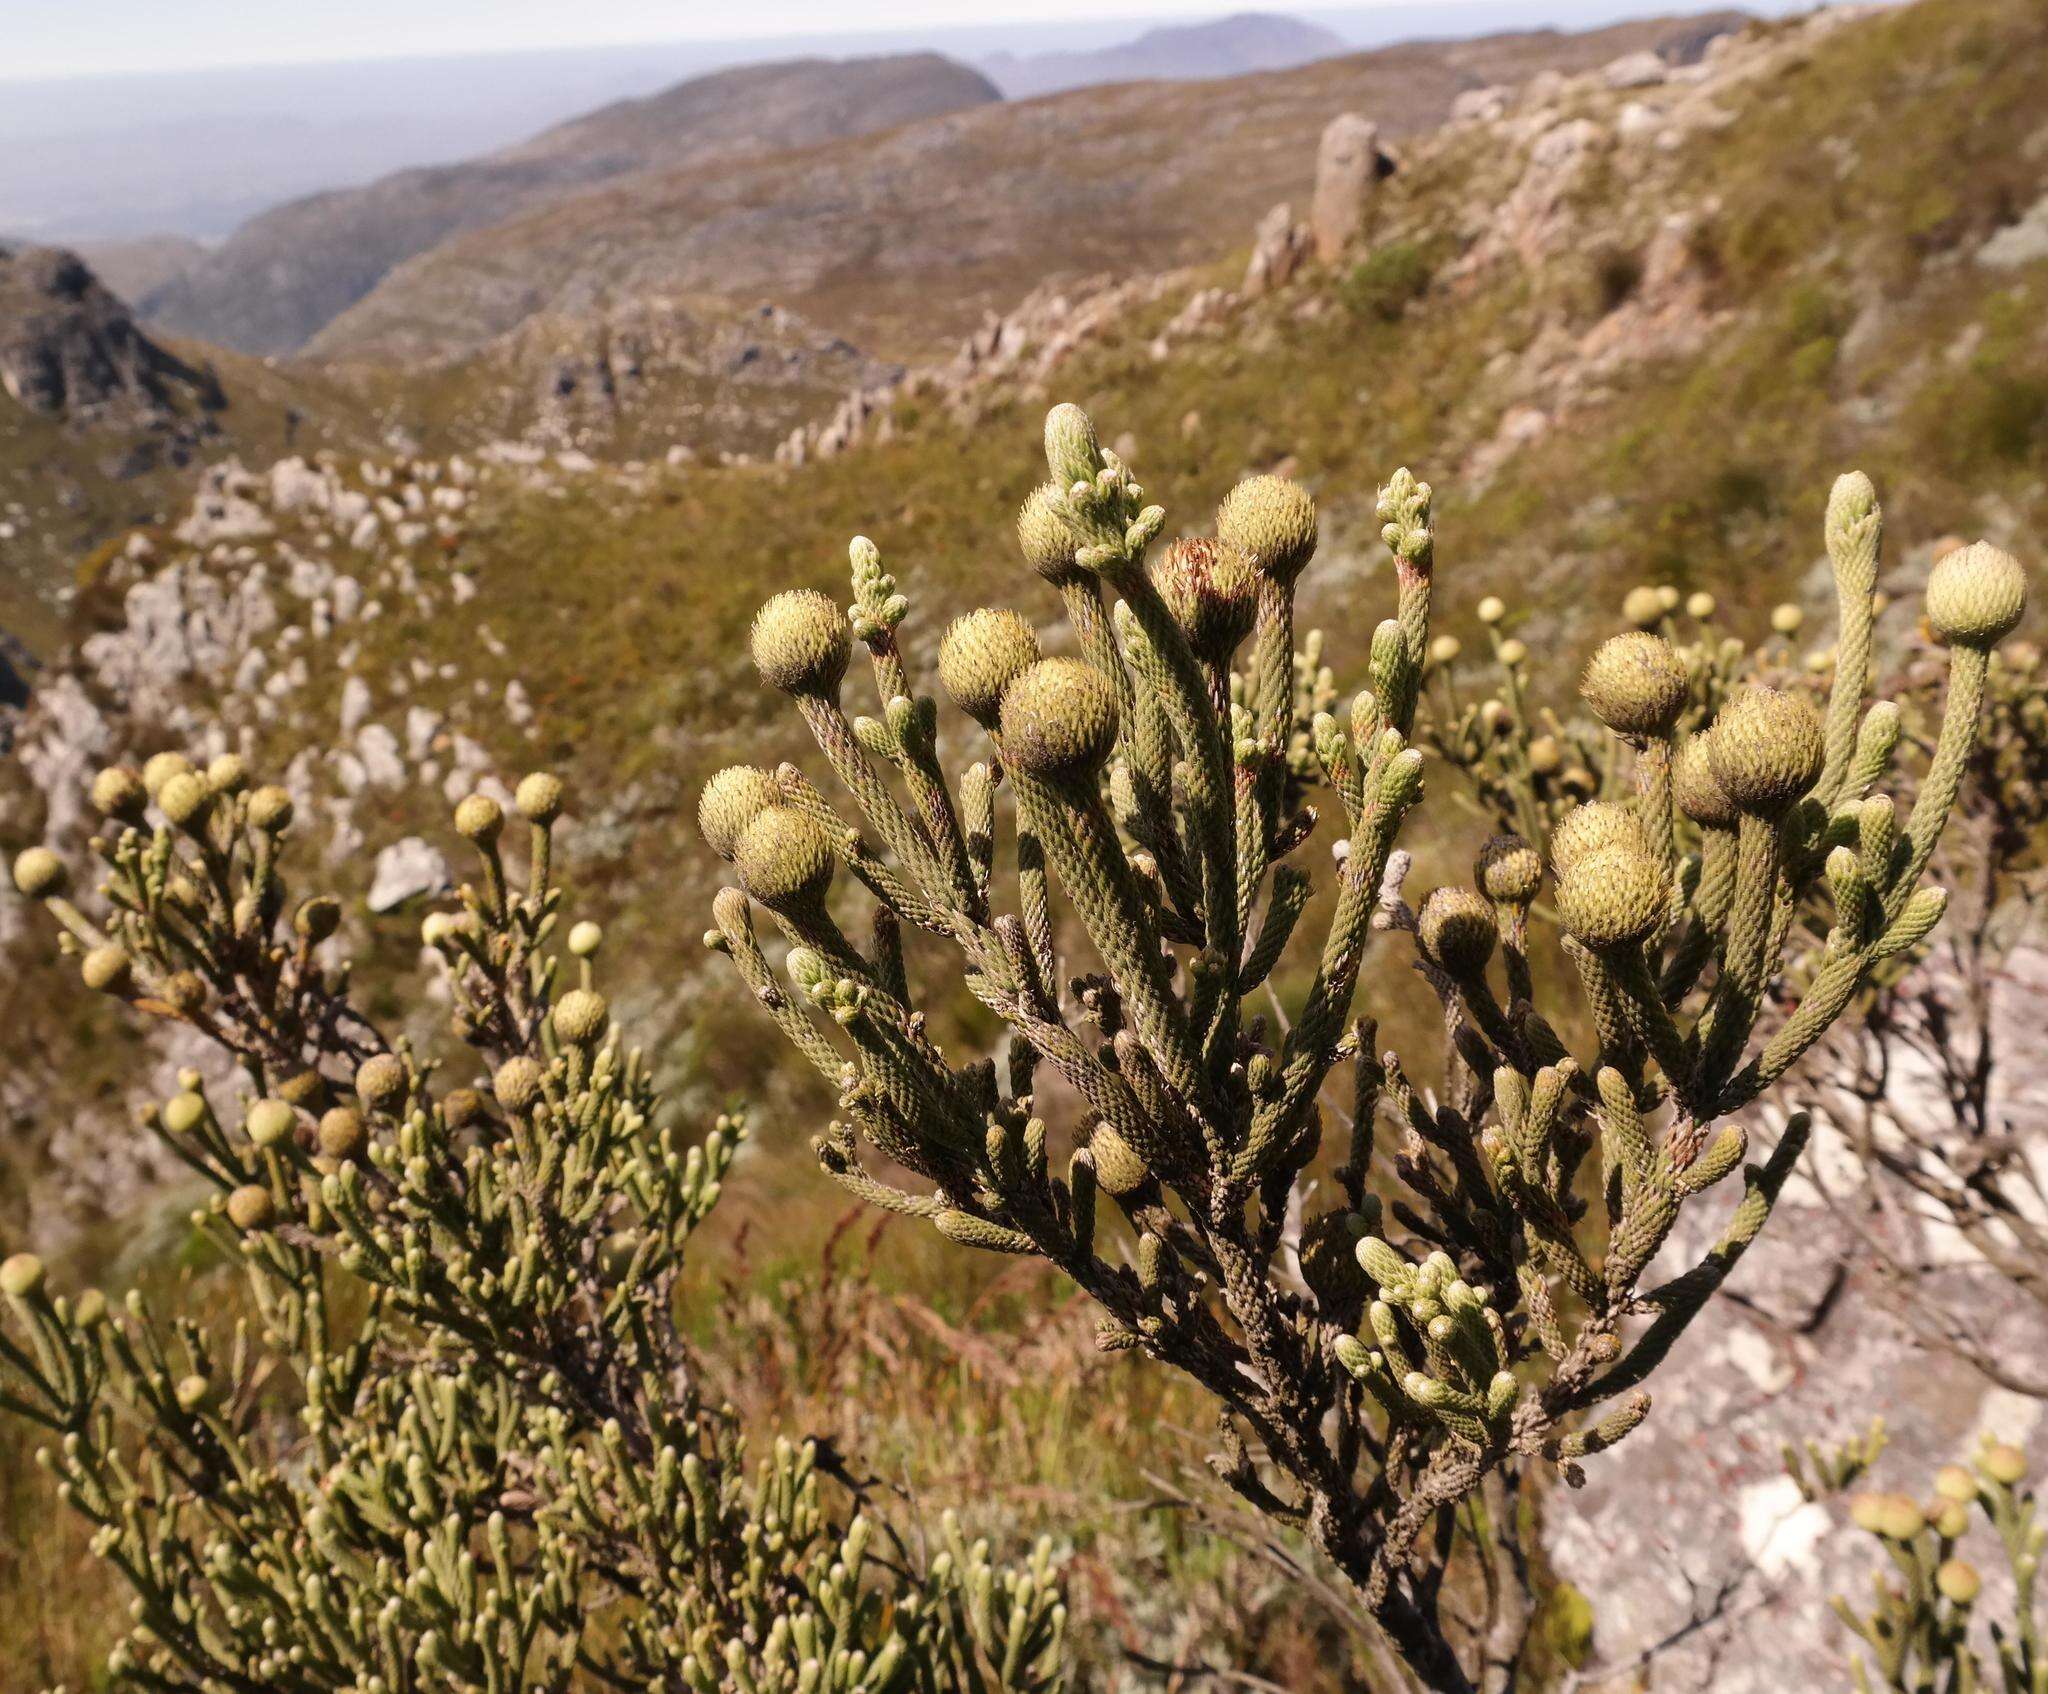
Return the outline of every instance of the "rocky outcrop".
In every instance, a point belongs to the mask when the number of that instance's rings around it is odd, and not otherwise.
[[[1324,130],[1318,150],[1310,223],[1316,256],[1324,263],[1334,263],[1359,236],[1371,198],[1380,180],[1393,171],[1393,161],[1380,150],[1378,126],[1354,111],[1336,116]]]
[[[215,378],[186,364],[140,331],[126,306],[100,283],[78,255],[56,247],[0,248],[0,391],[31,412],[78,422],[146,423],[171,417],[181,396],[210,411],[226,405]]]
[[[1272,208],[1255,227],[1252,252],[1241,289],[1246,298],[1256,298],[1286,286],[1312,251],[1310,232],[1295,220],[1291,206],[1284,202]]]

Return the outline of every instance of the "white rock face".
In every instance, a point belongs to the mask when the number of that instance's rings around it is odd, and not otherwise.
[[[438,892],[449,886],[450,876],[445,859],[439,851],[420,837],[408,836],[390,845],[378,854],[367,899],[371,912],[386,912],[419,895]]]

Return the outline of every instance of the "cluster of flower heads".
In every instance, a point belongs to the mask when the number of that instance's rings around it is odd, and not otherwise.
[[[453,825],[476,851],[477,873],[420,931],[442,964],[458,1058],[389,1038],[351,1001],[336,898],[292,898],[283,866],[294,808],[281,788],[251,786],[237,758],[199,768],[168,753],[98,777],[101,918],[79,909],[62,858],[36,847],[16,859],[15,884],[50,910],[89,987],[193,1027],[234,1058],[238,1077],[223,1086],[191,1070],[144,1121],[203,1187],[191,1222],[247,1280],[234,1319],[56,1290],[41,1259],[22,1251],[0,1263],[0,1405],[48,1434],[40,1459],[134,1592],[134,1626],[108,1662],[122,1687],[322,1694],[633,1687],[721,1694],[921,1694],[1058,1688],[1064,1676],[1064,1605],[1049,1542],[1013,1568],[947,1518],[929,1560],[912,1559],[868,1510],[834,1508],[827,1462],[813,1443],[778,1440],[752,1459],[733,1409],[706,1399],[675,1311],[687,1244],[721,1195],[745,1126],[724,1116],[697,1138],[673,1119],[639,1050],[624,1045],[594,976],[602,929],[563,921],[551,864],[563,784],[540,772],[517,785],[526,851],[508,854],[508,814],[486,794],[461,801]]]
[[[1926,612],[1950,651],[1948,702],[1909,817],[1878,791],[1902,740],[1896,707],[1867,701],[1881,517],[1867,478],[1840,478],[1826,512],[1841,627],[1825,692],[1758,682],[1725,646],[1694,663],[1667,637],[1664,594],[1589,658],[1580,692],[1604,743],[1597,760],[1546,747],[1518,698],[1472,720],[1516,772],[1561,775],[1524,826],[1486,844],[1471,877],[1409,906],[1397,834],[1423,797],[1422,692],[1452,653],[1429,633],[1435,546],[1429,486],[1400,471],[1377,500],[1396,596],[1344,717],[1320,652],[1296,653],[1293,592],[1318,540],[1314,502],[1286,479],[1255,476],[1223,501],[1212,535],[1159,542],[1166,516],[1073,406],[1046,419],[1047,478],[1018,516],[1019,548],[1066,610],[1073,652],[1051,651],[1030,618],[994,607],[957,619],[937,645],[938,686],[986,735],[985,755],[947,771],[934,698],[919,691],[898,636],[909,605],[870,541],[852,543],[852,610],[814,589],[777,594],[755,619],[752,654],[763,680],[793,697],[854,816],[794,766],[723,770],[703,789],[702,833],[734,870],[707,939],[838,1096],[840,1114],[816,1143],[824,1169],[855,1192],[971,1246],[1050,1258],[1103,1307],[1102,1346],[1146,1352],[1206,1384],[1220,1400],[1218,1474],[1340,1569],[1432,1688],[1468,1685],[1439,1603],[1458,1502],[1544,1462],[1577,1469],[1642,1421],[1644,1382],[1762,1226],[1806,1134],[1794,1116],[1708,1255],[1664,1284],[1644,1282],[1682,1207],[1743,1166],[1751,1132],[1741,1116],[1847,1011],[1875,968],[1915,947],[1942,915],[1944,895],[1920,884],[1975,745],[1992,645],[2019,621],[2027,589],[2016,560],[1980,543],[1940,562]],[[1421,1087],[1352,1007],[1375,934],[1411,935],[1423,981],[1441,1001],[1450,1058],[1440,1087]],[[949,1058],[919,1010],[906,934],[918,930],[958,950],[967,989],[1009,1028],[997,1057]],[[1291,858],[1315,832],[1314,783],[1340,807],[1335,909],[1305,972],[1293,961],[1311,879]],[[1545,877],[1581,998],[1561,1015],[1527,944]],[[879,709],[850,716],[842,701],[857,641],[870,658]],[[1349,1119],[1349,1148],[1327,1185],[1309,1188],[1328,1121]],[[843,927],[834,884],[843,869],[873,897],[866,931]],[[1341,1061],[1353,1071],[1349,1114],[1323,1096]],[[1527,655],[1501,635],[1495,651],[1514,687]],[[1293,1004],[1281,1018],[1253,1003],[1286,978]],[[1576,1057],[1559,1032],[1591,1021],[1592,1051]],[[1391,1160],[1373,1158],[1382,1116],[1397,1137]]]

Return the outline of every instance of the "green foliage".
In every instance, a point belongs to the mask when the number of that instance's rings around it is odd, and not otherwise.
[[[1865,1435],[1848,1439],[1836,1446],[1827,1448],[1812,1440],[1805,1441],[1803,1451],[1787,1442],[1782,1449],[1783,1466],[1804,1499],[1811,1502],[1837,1494],[1854,1484],[1874,1465],[1888,1441],[1883,1417],[1875,1417]]]
[[[1398,320],[1410,305],[1427,291],[1435,266],[1422,244],[1402,239],[1378,245],[1348,272],[1341,285],[1341,296],[1356,314],[1386,322]]]
[[[1408,905],[1396,838],[1423,797],[1417,709],[1432,657],[1432,490],[1402,470],[1378,494],[1396,595],[1346,719],[1304,705],[1293,593],[1317,543],[1314,504],[1282,478],[1253,478],[1223,501],[1214,540],[1145,558],[1166,517],[1072,405],[1046,421],[1047,481],[1025,504],[1018,535],[1029,563],[1061,595],[1080,657],[1046,659],[990,613],[949,641],[941,677],[990,732],[989,754],[953,778],[897,637],[909,604],[868,540],[853,542],[853,616],[810,594],[773,599],[756,623],[756,666],[791,696],[861,824],[796,769],[722,773],[705,795],[706,836],[736,868],[706,940],[840,1097],[818,1157],[848,1190],[963,1245],[1052,1261],[1102,1307],[1101,1347],[1144,1352],[1200,1381],[1220,1400],[1218,1476],[1331,1562],[1431,1688],[1472,1685],[1440,1610],[1444,1570],[1463,1533],[1483,1559],[1512,1544],[1516,1519],[1492,1496],[1539,1464],[1578,1480],[1582,1461],[1622,1441],[1650,1409],[1639,1390],[1760,1230],[1806,1136],[1795,1115],[1705,1258],[1665,1284],[1641,1285],[1682,1208],[1743,1165],[1746,1111],[1836,1022],[1879,963],[1914,946],[1941,916],[1943,895],[1918,888],[1973,748],[1990,649],[2025,601],[2017,562],[1981,545],[1943,564],[1928,601],[1951,654],[1948,706],[1910,819],[1876,793],[1897,741],[1897,709],[1866,704],[1881,518],[1867,478],[1838,480],[1824,527],[1839,594],[1839,658],[1825,703],[1737,679],[1741,654],[1714,653],[1711,685],[1656,629],[1674,607],[1655,590],[1589,667],[1585,690],[1632,796],[1536,823],[1597,1050],[1570,1056],[1528,946],[1541,864],[1524,841],[1491,842],[1466,886]],[[1351,1009],[1373,935],[1406,932],[1449,1032],[1449,1076],[1432,1097]],[[1316,974],[1277,1029],[1253,1004],[1307,912],[1310,781],[1326,786],[1349,828]],[[904,937],[916,929],[958,950],[968,990],[1011,1029],[1000,1057],[950,1061],[918,1009]],[[867,648],[881,715],[848,717],[840,699],[851,642]],[[1334,1115],[1349,1133],[1320,1211],[1301,1192]],[[874,899],[857,944],[827,899],[840,866]],[[1398,1127],[1392,1202],[1368,1188],[1381,1115]],[[1063,971],[1057,894],[1093,945],[1094,966]],[[1779,978],[1801,986],[1797,1007],[1750,1049]],[[1527,770],[1535,739],[1511,709],[1494,729]],[[1348,1113],[1321,1098],[1340,1063],[1352,1072]],[[755,928],[757,905],[789,945],[778,965]],[[1255,579],[1250,619],[1233,615],[1245,564]],[[1125,1217],[1130,1245],[1106,1237],[1107,1200]],[[919,1186],[868,1169],[863,1142]]]
[[[233,755],[202,770],[171,753],[97,779],[107,914],[96,922],[70,901],[65,864],[43,848],[16,860],[16,886],[49,907],[90,986],[205,1034],[235,1062],[238,1086],[208,1086],[192,1071],[146,1122],[210,1192],[192,1225],[247,1276],[254,1316],[224,1330],[145,1298],[61,1293],[31,1253],[0,1263],[0,1408],[47,1433],[41,1461],[135,1593],[134,1627],[108,1664],[124,1687],[386,1694],[607,1686],[729,1694],[1058,1688],[1065,1615],[1048,1543],[1019,1569],[998,1568],[949,1516],[926,1563],[869,1510],[838,1510],[827,1488],[845,1469],[815,1443],[783,1440],[752,1461],[733,1410],[707,1397],[676,1318],[687,1245],[720,1197],[745,1129],[725,1118],[693,1145],[671,1119],[643,1054],[623,1044],[593,977],[599,926],[566,929],[551,869],[563,785],[542,773],[518,785],[524,866],[503,852],[507,812],[484,794],[463,800],[453,822],[477,852],[479,881],[423,923],[467,1057],[445,1067],[404,1039],[390,1040],[352,1004],[333,897],[292,898],[280,867],[295,808],[283,789],[253,786]]]

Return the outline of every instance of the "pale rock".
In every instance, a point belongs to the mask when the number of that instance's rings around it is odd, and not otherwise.
[[[342,689],[339,708],[340,730],[343,737],[351,737],[367,718],[372,706],[371,692],[366,682],[359,676],[351,676],[345,682]]]
[[[1663,119],[1656,109],[1642,101],[1630,101],[1622,107],[1616,118],[1616,136],[1624,142],[1636,142],[1657,136],[1663,127]]]
[[[418,836],[408,836],[384,848],[376,857],[367,903],[371,912],[387,912],[419,895],[439,893],[450,885],[450,872],[442,853]]]
[[[444,720],[440,714],[422,706],[414,705],[407,709],[405,724],[405,743],[407,757],[416,762],[422,760],[432,748],[436,738],[442,731]]]
[[[1643,49],[1613,60],[1603,69],[1602,78],[1609,88],[1623,90],[1655,86],[1664,82],[1669,74],[1669,67],[1655,50]]]
[[[292,513],[304,510],[320,510],[329,507],[333,497],[332,486],[327,475],[307,464],[303,458],[293,457],[273,463],[269,473],[271,506],[279,513]]]
[[[1495,121],[1504,114],[1512,90],[1503,85],[1489,85],[1481,88],[1464,90],[1454,98],[1451,111],[1451,122],[1456,123],[1481,123]]]
[[[1316,255],[1325,264],[1334,262],[1359,235],[1367,207],[1383,173],[1377,125],[1357,113],[1342,113],[1326,126],[1319,145],[1310,220]]]
[[[1248,298],[1256,298],[1285,286],[1299,269],[1309,250],[1309,233],[1294,220],[1290,204],[1282,203],[1270,209],[1255,228],[1252,253],[1242,287],[1243,294]]]
[[[2048,195],[2044,195],[2019,219],[1995,232],[1977,251],[1975,257],[1977,264],[1993,269],[2015,269],[2048,257]]]
[[[397,736],[384,724],[365,724],[356,737],[355,750],[368,782],[376,787],[391,788],[399,786],[405,781],[407,761],[401,756]]]

